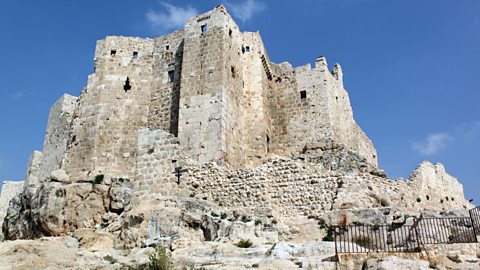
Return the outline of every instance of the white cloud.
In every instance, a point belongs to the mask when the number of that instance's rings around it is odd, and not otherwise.
[[[247,1],[240,2],[236,2],[236,3],[228,1],[224,1],[228,9],[232,14],[235,18],[239,19],[242,23],[244,23],[250,20],[255,14],[260,12],[266,8],[266,7],[265,3],[256,1],[257,0],[245,0]]]
[[[452,140],[453,138],[452,136],[446,133],[439,132],[441,133],[436,133],[428,135],[428,136],[425,141],[426,142],[418,143],[414,143],[412,147],[415,151],[416,149],[420,154],[427,155],[432,155],[445,148],[448,142]]]
[[[146,14],[146,19],[154,29],[156,33],[164,33],[171,30],[175,30],[180,28],[184,26],[185,22],[192,17],[198,14],[198,11],[194,8],[189,6],[185,7],[175,6],[169,3],[161,2],[164,7],[165,11],[157,11],[149,10]]]

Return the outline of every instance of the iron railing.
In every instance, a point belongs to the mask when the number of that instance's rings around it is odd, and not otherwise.
[[[421,244],[437,244],[460,243],[471,243],[476,242],[476,237],[472,220],[468,217],[454,217],[448,218],[422,218],[417,221],[417,230]]]
[[[469,211],[470,217],[472,221],[472,224],[474,228],[475,234],[478,235],[480,234],[480,206],[477,206]]]
[[[420,245],[427,244],[473,243],[477,242],[476,234],[478,236],[480,229],[480,207],[470,210],[470,217],[422,218],[414,219],[413,225],[396,224],[388,225],[362,225],[354,224],[334,227],[334,235],[335,249],[337,254],[344,253],[361,253],[420,252]]]
[[[372,253],[395,252],[416,252],[419,247],[418,238],[413,225],[406,225],[398,227],[387,225],[349,225],[342,227],[336,227],[334,236],[335,246],[337,253]]]

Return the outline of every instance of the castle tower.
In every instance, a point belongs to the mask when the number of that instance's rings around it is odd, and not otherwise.
[[[238,27],[222,5],[213,10],[187,21],[185,29],[185,36],[183,66],[180,99],[179,138],[181,144],[188,155],[195,160],[202,162],[215,160],[221,163],[239,167],[244,165],[244,117],[243,82],[242,65],[240,61],[240,33]]]
[[[106,39],[98,41],[95,54],[95,61],[94,74],[89,76],[88,85],[79,98],[79,103],[70,130],[70,138],[67,153],[64,159],[62,168],[68,173],[73,181],[83,181],[94,178],[98,174],[111,174],[129,178],[134,175],[137,135],[139,129],[147,126],[149,107],[151,96],[151,80],[154,68],[153,61],[154,40],[150,39],[119,37],[107,37]]]

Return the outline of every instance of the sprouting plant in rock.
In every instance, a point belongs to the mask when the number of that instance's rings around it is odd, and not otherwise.
[[[272,224],[277,224],[279,222],[275,219],[273,219],[272,222]]]
[[[166,248],[163,246],[157,246],[155,249],[154,253],[150,254],[149,257],[149,265],[148,265],[150,270],[174,270],[173,263],[171,258],[171,254],[167,252]]]
[[[242,248],[249,248],[254,244],[248,239],[240,239],[239,242],[236,243],[236,246]]]
[[[227,214],[225,213],[221,213],[220,219],[221,218],[222,219],[226,219],[227,218]]]
[[[260,219],[256,219],[255,221],[255,225],[259,225],[263,223],[262,222]]]
[[[219,215],[217,213],[213,212],[211,212],[211,216],[214,217],[218,217]]]

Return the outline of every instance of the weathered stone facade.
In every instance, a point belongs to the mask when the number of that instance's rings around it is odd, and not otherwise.
[[[212,161],[233,168],[243,168],[258,165],[271,154],[293,154],[307,151],[328,150],[341,146],[362,158],[369,169],[375,169],[377,165],[376,152],[372,144],[354,121],[347,93],[343,88],[341,69],[338,65],[330,72],[323,57],[318,59],[316,68],[312,69],[308,66],[293,69],[286,63],[279,65],[270,62],[259,33],[242,32],[224,8],[220,6],[187,22],[185,29],[156,39],[147,39],[123,37],[109,37],[98,42],[95,55],[95,73],[89,76],[88,85],[79,98],[69,130],[69,141],[62,167],[73,181],[87,181],[99,174],[110,174],[132,179],[135,174],[135,160],[138,132],[140,128],[162,129],[176,136],[188,157],[201,163]]]
[[[3,230],[9,239],[37,237],[43,235],[63,235],[81,228],[91,228],[109,222],[147,201],[163,198],[207,201],[220,207],[248,215],[284,218],[306,215],[320,217],[327,211],[380,207],[386,201],[392,206],[414,211],[423,210],[465,209],[472,206],[464,199],[462,186],[439,165],[424,163],[414,172],[408,181],[392,181],[378,168],[376,149],[354,120],[347,91],[343,87],[343,72],[338,64],[329,70],[325,57],[317,57],[314,69],[309,65],[294,68],[288,63],[275,64],[271,62],[258,32],[242,32],[222,5],[213,10],[190,19],[184,29],[158,38],[108,37],[96,43],[94,70],[79,97],[65,95],[51,108],[43,151],[33,153],[28,167],[24,191],[12,199]],[[187,170],[178,177],[173,174],[179,166]]]

